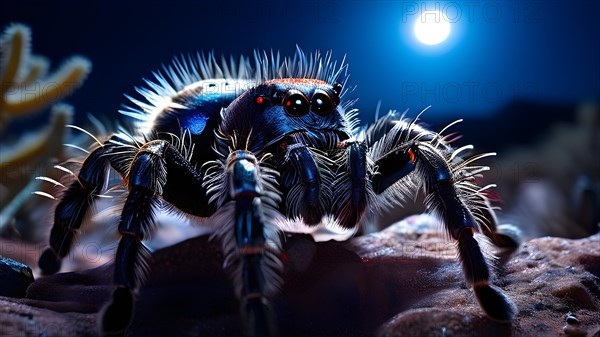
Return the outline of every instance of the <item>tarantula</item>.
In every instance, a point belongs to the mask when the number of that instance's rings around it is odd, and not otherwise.
[[[131,99],[136,105],[120,112],[138,120],[134,132],[119,131],[98,146],[85,158],[76,179],[65,190],[56,208],[49,243],[38,263],[44,274],[52,274],[59,270],[89,207],[97,198],[107,179],[107,169],[111,168],[119,174],[128,190],[118,225],[121,236],[115,257],[114,286],[111,299],[101,314],[101,325],[104,333],[125,330],[132,317],[135,290],[141,285],[148,251],[142,242],[152,231],[156,212],[166,210],[180,213],[212,227],[226,257],[224,266],[230,275],[239,299],[245,333],[250,336],[268,336],[278,334],[269,310],[269,301],[281,285],[281,233],[291,227],[336,226],[355,230],[365,215],[401,205],[407,197],[424,190],[427,210],[442,219],[449,235],[455,240],[466,280],[487,315],[496,320],[512,320],[516,308],[499,288],[491,285],[489,267],[474,234],[480,230],[495,243],[500,243],[494,212],[482,189],[473,179],[488,167],[472,164],[488,154],[465,156],[468,147],[453,149],[443,134],[428,130],[411,120],[392,112],[380,118],[370,127],[358,127],[357,111],[350,108],[352,101],[344,98],[347,93],[347,65],[332,61],[331,53],[306,55],[299,49],[293,58],[280,58],[278,54],[255,53],[255,65],[243,56],[239,62],[217,61],[213,55],[181,58],[155,75],[157,82],[146,81],[150,89],[136,89],[148,102]]]

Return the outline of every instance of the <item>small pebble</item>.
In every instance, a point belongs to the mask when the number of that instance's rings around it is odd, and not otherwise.
[[[25,297],[27,288],[34,280],[33,274],[31,268],[26,265],[10,259],[0,256],[0,296],[13,297],[20,298]]]
[[[571,325],[580,323],[579,322],[575,315],[569,314],[568,314],[566,318],[566,323]]]

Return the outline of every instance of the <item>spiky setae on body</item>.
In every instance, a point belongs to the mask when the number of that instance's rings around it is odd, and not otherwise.
[[[211,56],[176,60],[173,66],[164,68],[166,75],[155,74],[158,83],[146,81],[150,89],[138,89],[148,103],[131,98],[138,106],[121,112],[137,119],[137,132],[118,132],[91,153],[84,162],[77,180],[70,185],[57,208],[49,247],[40,260],[41,269],[50,274],[60,269],[60,259],[68,253],[74,233],[81,224],[82,215],[105,182],[104,171],[110,166],[121,175],[129,190],[118,226],[122,237],[116,254],[113,298],[103,313],[103,330],[108,331],[124,329],[131,315],[131,291],[140,286],[146,250],[141,242],[153,230],[153,218],[164,200],[170,210],[203,220],[201,224],[213,227],[215,236],[222,241],[225,262],[240,300],[245,333],[255,336],[277,334],[267,303],[281,285],[282,263],[279,258],[282,234],[292,228],[339,227],[355,231],[364,216],[391,207],[396,207],[420,190],[425,191],[427,209],[442,219],[450,236],[456,241],[468,284],[473,287],[484,310],[496,319],[506,320],[514,317],[514,307],[501,291],[489,285],[489,267],[473,234],[480,231],[497,242],[495,218],[483,190],[474,183],[474,176],[488,168],[472,164],[484,155],[465,157],[466,148],[453,149],[441,134],[424,129],[415,122],[393,113],[387,114],[369,127],[359,128],[355,110],[350,109],[351,101],[345,98],[346,64],[332,62],[330,54],[323,56],[318,53],[308,56],[299,51],[291,59],[272,54],[255,55],[255,66],[243,57],[239,62],[218,62]]]

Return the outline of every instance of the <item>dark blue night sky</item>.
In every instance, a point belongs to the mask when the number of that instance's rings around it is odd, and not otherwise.
[[[494,115],[514,101],[530,101],[553,105],[575,105],[583,100],[600,99],[600,2],[594,1],[296,1],[287,2],[267,1],[218,2],[184,1],[137,2],[108,6],[100,2],[58,1],[54,3],[27,1],[4,1],[0,13],[0,27],[12,22],[24,22],[33,28],[33,52],[49,57],[55,66],[70,54],[79,53],[91,58],[94,68],[85,85],[67,100],[80,112],[115,116],[121,104],[126,103],[123,93],[135,94],[133,87],[142,84],[141,77],[151,78],[151,72],[181,53],[213,50],[218,54],[250,54],[254,48],[279,50],[284,54],[292,54],[297,44],[306,52],[332,50],[338,60],[346,55],[351,74],[350,83],[357,86],[352,96],[357,97],[362,120],[371,120],[378,102],[382,101],[382,110],[409,108],[413,114],[432,104],[425,118],[431,120],[447,120],[464,117],[477,119]],[[427,47],[417,42],[412,31],[419,10],[441,10],[453,24],[450,38],[440,45]],[[525,111],[521,118],[541,119],[545,116],[527,116]]]

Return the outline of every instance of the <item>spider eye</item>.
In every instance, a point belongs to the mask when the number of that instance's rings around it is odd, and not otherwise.
[[[293,89],[288,91],[283,101],[283,105],[286,113],[292,116],[302,116],[308,113],[310,108],[308,98],[301,92]]]
[[[332,112],[334,107],[334,104],[330,96],[324,90],[317,89],[312,97],[311,104],[312,111],[322,116],[326,116]]]

